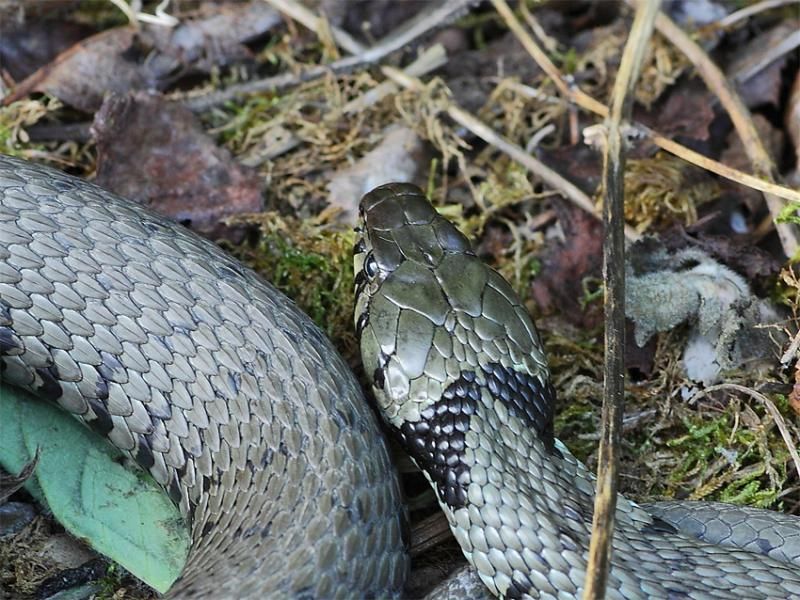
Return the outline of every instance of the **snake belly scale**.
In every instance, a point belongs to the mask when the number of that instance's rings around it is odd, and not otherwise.
[[[395,474],[376,419],[364,401],[355,378],[321,331],[287,298],[210,243],[172,223],[87,182],[17,159],[0,156],[0,359],[3,380],[59,404],[136,461],[166,489],[191,524],[192,543],[188,563],[169,595],[176,598],[310,598],[398,596],[409,564],[404,547],[404,515]]]
[[[466,237],[436,212],[417,187],[406,184],[391,184],[374,189],[361,201],[361,237],[356,246],[356,326],[360,337],[363,363],[382,414],[431,483],[465,556],[493,595],[509,598],[573,598],[581,596],[585,577],[594,501],[593,477],[553,435],[554,391],[539,335],[521,302],[505,280],[475,256]],[[712,503],[672,502],[643,507],[619,496],[607,598],[693,598],[800,598],[800,518],[766,511]],[[443,590],[458,598],[465,588],[447,584]]]

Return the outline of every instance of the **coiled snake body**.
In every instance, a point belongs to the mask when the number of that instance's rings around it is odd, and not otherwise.
[[[24,161],[0,156],[0,363],[3,379],[57,403],[126,452],[164,486],[191,524],[192,546],[187,567],[169,594],[174,597],[229,598],[398,596],[406,575],[402,505],[385,444],[349,370],[319,330],[288,299],[206,241],[91,184]],[[572,598],[581,591],[591,521],[592,477],[552,435],[553,393],[538,334],[506,282],[474,257],[465,238],[435,212],[415,187],[395,184],[380,188],[363,199],[364,235],[357,249],[357,321],[364,361],[382,411],[430,479],[464,552],[492,593],[508,597]],[[644,509],[620,497],[609,597],[717,598],[800,597],[800,527],[797,518],[715,504],[672,503]]]
[[[407,563],[402,540],[403,515],[395,475],[382,437],[351,372],[319,329],[292,302],[211,244],[176,225],[95,186],[39,166],[0,156],[0,353],[4,379],[56,402],[127,453],[165,487],[191,523],[192,546],[187,566],[170,593],[176,597],[223,598],[307,597],[314,598],[398,595],[406,578]]]

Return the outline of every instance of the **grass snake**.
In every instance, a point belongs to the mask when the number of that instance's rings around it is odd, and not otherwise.
[[[381,413],[430,482],[465,555],[491,593],[506,598],[572,598],[581,595],[586,569],[594,499],[593,477],[553,435],[555,394],[540,338],[530,316],[508,283],[474,254],[468,241],[450,222],[438,214],[416,186],[405,184],[390,184],[371,191],[361,202],[362,235],[356,246],[356,322],[363,362]],[[619,496],[607,598],[800,598],[800,517],[715,503],[671,502],[642,507]],[[440,591],[456,599],[467,592],[462,582],[446,582]]]
[[[186,569],[168,594],[174,598],[351,597],[399,597],[407,574],[405,518],[396,477],[378,425],[349,369],[322,333],[289,299],[210,243],[175,224],[85,181],[14,158],[0,156],[0,364],[3,379],[60,405],[128,455],[165,488],[191,526],[192,545]],[[553,435],[554,392],[539,337],[525,309],[506,282],[476,258],[467,241],[412,185],[392,184],[374,190],[362,200],[363,223],[355,254],[357,291],[356,320],[365,368],[382,415],[429,479],[467,558],[490,591],[504,597],[569,598],[580,594],[589,539],[593,492],[591,475]],[[800,598],[800,520],[788,515],[711,503],[678,502],[641,506],[619,497],[609,598]],[[441,589],[461,598],[475,571]]]

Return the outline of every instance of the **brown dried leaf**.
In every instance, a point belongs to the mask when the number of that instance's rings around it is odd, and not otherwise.
[[[123,93],[127,91],[149,87],[148,79],[135,58],[136,31],[128,26],[104,31],[88,38],[58,55],[54,61],[41,68],[23,81],[4,99],[3,104],[7,105],[34,92],[46,92],[72,106],[90,114],[99,108],[106,93]]]
[[[748,107],[769,104],[778,105],[780,100],[782,71],[792,51],[787,51],[785,44],[792,41],[792,36],[796,37],[800,26],[800,20],[787,19],[770,29],[759,34],[738,50],[725,72],[736,85],[741,98]]]
[[[709,127],[715,116],[713,107],[715,100],[712,94],[702,87],[694,82],[686,82],[682,81],[670,91],[666,100],[659,101],[652,109],[645,112],[634,111],[634,120],[639,120],[660,133],[666,137],[681,140],[692,140],[707,141],[710,136]]]
[[[201,9],[194,18],[183,20],[180,25],[172,29],[155,25],[147,27],[146,32],[147,39],[161,53],[160,60],[174,61],[172,68],[181,65],[208,73],[214,67],[225,66],[238,61],[252,58],[252,53],[244,44],[263,35],[282,22],[281,14],[261,0],[255,2],[216,4],[203,4]],[[161,69],[167,69],[166,65],[162,65]]]
[[[15,81],[20,81],[51,61],[60,53],[66,50],[82,39],[93,34],[94,30],[86,25],[64,21],[31,21],[14,26],[0,28],[0,66]]]
[[[145,205],[213,238],[228,232],[220,221],[235,214],[260,211],[262,204],[262,178],[255,172],[237,163],[228,151],[216,145],[190,110],[178,104],[166,101],[158,93],[135,92],[124,96],[109,96],[97,114],[92,128],[98,147],[97,184]]]
[[[564,235],[565,242],[557,241],[550,244],[542,257],[543,269],[532,284],[532,296],[544,312],[548,313],[556,310],[572,323],[584,327],[595,327],[602,318],[602,307],[595,302],[585,307],[581,301],[587,294],[586,283],[591,278],[601,281],[602,251],[603,237],[601,222],[578,207],[560,201],[554,203]]]

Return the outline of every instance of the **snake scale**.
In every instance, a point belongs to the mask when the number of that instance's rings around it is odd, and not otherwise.
[[[136,461],[165,488],[191,525],[192,545],[186,569],[168,594],[174,598],[399,597],[408,570],[404,510],[385,442],[352,374],[319,329],[284,296],[210,243],[176,225],[91,184],[44,167],[0,155],[0,363],[3,379],[59,404]],[[430,480],[464,553],[489,591],[503,597],[570,598],[580,595],[588,546],[593,496],[591,475],[552,434],[554,394],[538,334],[509,284],[475,257],[466,239],[411,185],[393,184],[373,190],[362,202],[361,236],[356,248],[357,322],[365,368],[382,415]],[[800,598],[800,521],[796,517],[720,504],[675,502],[642,507],[619,497],[609,598]],[[441,592],[463,598],[462,580],[445,584]]]

